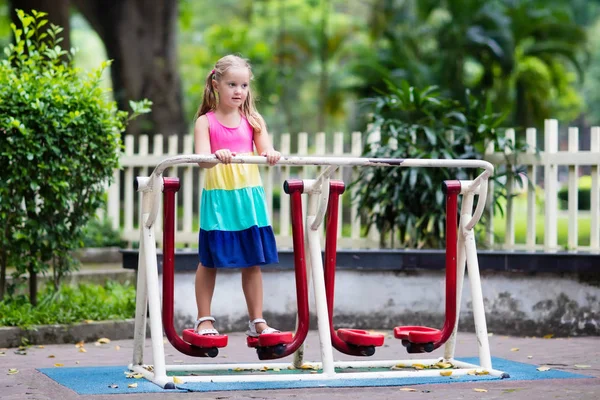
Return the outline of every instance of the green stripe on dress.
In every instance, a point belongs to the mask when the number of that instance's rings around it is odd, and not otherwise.
[[[263,186],[256,186],[241,189],[231,190],[223,190],[219,189],[211,190],[203,190],[202,195],[200,218],[200,228],[207,231],[213,230],[236,231],[247,229],[253,226],[263,227],[270,225],[265,204],[265,195]]]

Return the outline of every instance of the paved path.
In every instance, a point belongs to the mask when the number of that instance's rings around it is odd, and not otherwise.
[[[400,391],[400,387],[366,388],[326,388],[195,393],[149,393],[141,394],[80,396],[60,385],[38,372],[35,368],[52,367],[56,362],[68,367],[79,366],[127,365],[131,360],[133,340],[121,340],[97,346],[93,343],[85,343],[86,352],[82,352],[74,345],[51,345],[27,348],[25,354],[17,354],[19,349],[3,349],[4,355],[0,357],[0,398],[4,400],[23,399],[59,399],[114,400],[120,398],[131,400],[152,399],[320,399],[342,399],[346,400],[363,399],[424,399],[428,400],[477,399],[530,400],[541,399],[600,400],[600,338],[594,337],[555,339],[522,338],[493,335],[489,338],[493,356],[531,364],[546,365],[552,368],[594,376],[589,379],[546,380],[526,381],[506,381],[419,385],[413,386],[416,392]],[[229,339],[229,346],[221,351],[218,357],[210,362],[256,362],[255,352],[245,346],[245,336],[241,333],[232,333]],[[379,350],[373,358],[386,359],[410,359],[398,341],[387,339],[388,346]],[[473,334],[460,333],[457,347],[457,357],[477,356],[476,339]],[[318,361],[318,340],[315,332],[310,332],[306,348],[306,360]],[[180,354],[166,343],[167,362],[171,364],[181,362],[198,362],[198,360]],[[148,340],[145,351],[147,355],[146,363],[151,363],[151,348]],[[7,374],[9,368],[16,368],[20,371],[12,376]],[[439,348],[430,357],[441,356]],[[488,390],[484,393],[474,391],[475,388]],[[351,359],[340,354],[339,359]]]

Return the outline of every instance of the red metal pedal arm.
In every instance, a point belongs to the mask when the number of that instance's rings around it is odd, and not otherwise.
[[[301,196],[303,189],[303,180],[291,179],[284,182],[284,191],[290,195],[290,203],[292,218],[292,228],[295,274],[297,300],[298,314],[298,326],[292,342],[286,346],[285,351],[276,357],[271,358],[279,358],[287,356],[293,353],[302,345],[306,338],[309,328],[308,282],[307,281],[306,267],[305,248],[302,216],[302,201]]]
[[[330,333],[333,347],[345,354],[357,356],[364,356],[363,351],[357,347],[351,347],[336,334],[333,323],[334,292],[337,249],[337,236],[339,212],[339,196],[344,193],[345,187],[343,181],[331,180],[327,214],[326,231],[325,260],[324,272],[327,304],[329,317]]]
[[[446,274],[446,280],[445,319],[440,340],[434,343],[434,348],[438,348],[448,340],[452,333],[456,324],[457,302],[457,231],[458,221],[457,217],[458,207],[458,195],[461,190],[461,186],[460,181],[453,180],[451,181],[444,181],[443,190],[446,195],[446,258],[445,262]]]
[[[180,189],[179,178],[164,177],[163,202],[163,310],[162,315],[164,331],[171,344],[179,351],[189,356],[204,357],[209,357],[207,353],[212,349],[210,347],[205,349],[192,346],[181,338],[177,333],[174,327],[174,258],[175,248],[174,244],[175,230],[175,193]]]

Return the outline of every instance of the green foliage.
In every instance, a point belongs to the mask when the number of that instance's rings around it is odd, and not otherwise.
[[[592,183],[591,176],[584,176],[578,179],[578,210],[591,210],[591,187]],[[568,187],[566,186],[559,190],[558,194],[559,204],[560,209],[568,210]]]
[[[115,246],[124,247],[125,243],[121,238],[119,231],[113,229],[111,220],[107,218],[101,220],[95,218],[90,220],[84,228],[83,247],[91,248],[92,247],[108,247]]]
[[[186,114],[191,118],[198,108],[207,75],[219,58],[228,53],[239,53],[252,61],[254,75],[253,90],[257,96],[259,110],[267,121],[270,132],[313,132],[317,130],[317,115],[325,111],[328,116],[328,130],[346,130],[348,102],[355,100],[349,90],[351,85],[358,77],[349,75],[348,60],[363,55],[356,44],[365,40],[360,28],[359,18],[348,11],[358,6],[331,0],[320,2],[301,0],[289,0],[276,2],[223,0],[219,5],[230,10],[231,18],[223,24],[221,8],[208,8],[201,2],[190,0],[180,0],[180,33],[179,52],[182,60],[180,69],[184,86]],[[318,100],[323,66],[326,70],[327,90],[321,94],[326,98],[322,108]],[[320,46],[326,47],[325,61],[321,60]],[[324,14],[328,18],[327,27],[324,22]],[[363,17],[369,7],[361,10]]]
[[[80,246],[84,226],[102,204],[106,186],[111,180],[121,150],[120,133],[124,131],[128,120],[149,111],[150,102],[131,103],[133,114],[128,117],[128,112],[117,110],[115,103],[107,100],[106,90],[101,87],[101,74],[110,63],[104,61],[101,66],[87,74],[75,68],[71,60],[72,54],[61,49],[60,27],[53,25],[46,27],[45,13],[33,11],[31,16],[18,9],[21,27],[11,25],[16,41],[4,49],[7,59],[0,61],[0,266],[4,272],[8,264],[16,268],[15,276],[21,276],[27,271],[31,273],[46,272],[52,267],[56,287],[62,276],[74,267],[70,252]],[[0,298],[2,298],[4,282],[0,282]]]
[[[577,78],[581,78],[585,65],[587,39],[585,30],[575,22],[571,10],[572,5],[565,0],[548,1],[544,0],[469,0],[402,2],[376,0],[372,12],[378,24],[364,54],[356,63],[357,70],[364,79],[356,90],[366,96],[372,96],[374,89],[382,90],[384,77],[397,83],[404,79],[419,87],[435,84],[461,102],[466,89],[479,93],[485,92],[493,99],[495,111],[512,110],[509,123],[520,127],[539,126],[545,118],[574,119],[583,108],[581,97],[575,90]]]
[[[105,285],[85,284],[80,284],[76,286],[70,286],[62,285],[57,292],[52,286],[48,286],[40,292],[40,300],[36,308],[32,306],[28,297],[23,295],[10,297],[0,302],[0,326],[17,326],[23,328],[28,328],[36,325],[57,324],[72,324],[90,320],[96,321],[129,319],[135,316],[135,287],[128,283],[124,285],[108,281]]]
[[[468,101],[466,107],[441,95],[436,87],[417,89],[404,81],[398,88],[389,82],[388,93],[373,99],[374,107],[373,122],[370,126],[369,134],[379,133],[380,140],[366,145],[363,153],[364,157],[400,158],[471,159],[481,159],[487,142],[492,141],[501,146],[508,146],[499,127],[504,117],[491,112],[490,106],[467,93]],[[403,247],[442,247],[445,234],[445,199],[441,189],[442,181],[449,179],[471,179],[481,171],[441,168],[367,168],[360,170],[358,178],[353,184],[358,186],[359,207],[363,212],[369,228],[374,225],[382,234],[382,245],[393,245],[396,238]],[[502,192],[504,186],[498,181],[497,189]]]

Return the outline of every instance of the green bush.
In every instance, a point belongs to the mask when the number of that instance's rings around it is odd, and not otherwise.
[[[113,246],[124,247],[125,243],[121,238],[119,231],[113,229],[111,221],[107,218],[100,220],[97,217],[88,222],[84,229],[84,235],[82,243],[83,247],[91,248],[92,247],[109,247]]]
[[[150,102],[130,103],[134,113],[130,118],[127,111],[119,111],[101,84],[102,74],[111,62],[103,62],[99,68],[87,74],[75,67],[72,61],[73,51],[67,52],[60,48],[62,28],[51,24],[46,30],[41,29],[48,24],[44,13],[32,11],[32,15],[16,10],[22,27],[11,25],[16,41],[4,49],[7,59],[0,61],[0,228],[0,300],[4,296],[7,265],[16,267],[15,278],[28,273],[33,282],[37,273],[45,273],[52,269],[55,288],[63,276],[76,266],[70,252],[80,246],[83,235],[83,228],[102,204],[106,185],[111,181],[114,168],[118,167],[118,159],[121,148],[120,136],[130,119],[149,110]],[[35,304],[35,285],[31,284],[30,299]]]
[[[442,95],[436,87],[416,88],[404,82],[398,87],[388,82],[388,92],[372,100],[374,104],[373,122],[367,133],[379,132],[380,141],[365,145],[363,157],[373,158],[458,159],[482,159],[486,142],[493,141],[498,148],[512,147],[514,155],[518,153],[519,147],[505,141],[503,131],[498,128],[505,116],[492,113],[490,105],[468,94],[466,104],[461,104]],[[382,247],[393,246],[396,239],[404,247],[427,248],[444,248],[445,228],[445,198],[441,189],[442,181],[449,179],[472,179],[482,171],[472,169],[426,168],[364,168],[359,170],[359,176],[352,184],[358,187],[358,205],[370,228],[374,225],[381,233]],[[497,178],[515,171],[496,171],[495,200],[507,195],[502,181]]]
[[[578,210],[591,210],[591,189],[592,183],[591,176],[584,176],[578,179]],[[559,190],[558,194],[559,204],[560,209],[564,210],[568,209],[568,185]]]
[[[29,298],[24,295],[9,297],[0,302],[0,326],[15,326],[26,328],[37,325],[56,324],[72,324],[90,320],[96,321],[111,320],[120,320],[133,318],[135,314],[135,287],[130,284],[123,285],[108,281],[105,285],[85,284],[80,284],[76,286],[69,286],[63,285],[56,291],[52,286],[48,286],[39,293],[39,303],[36,307],[32,306]]]

